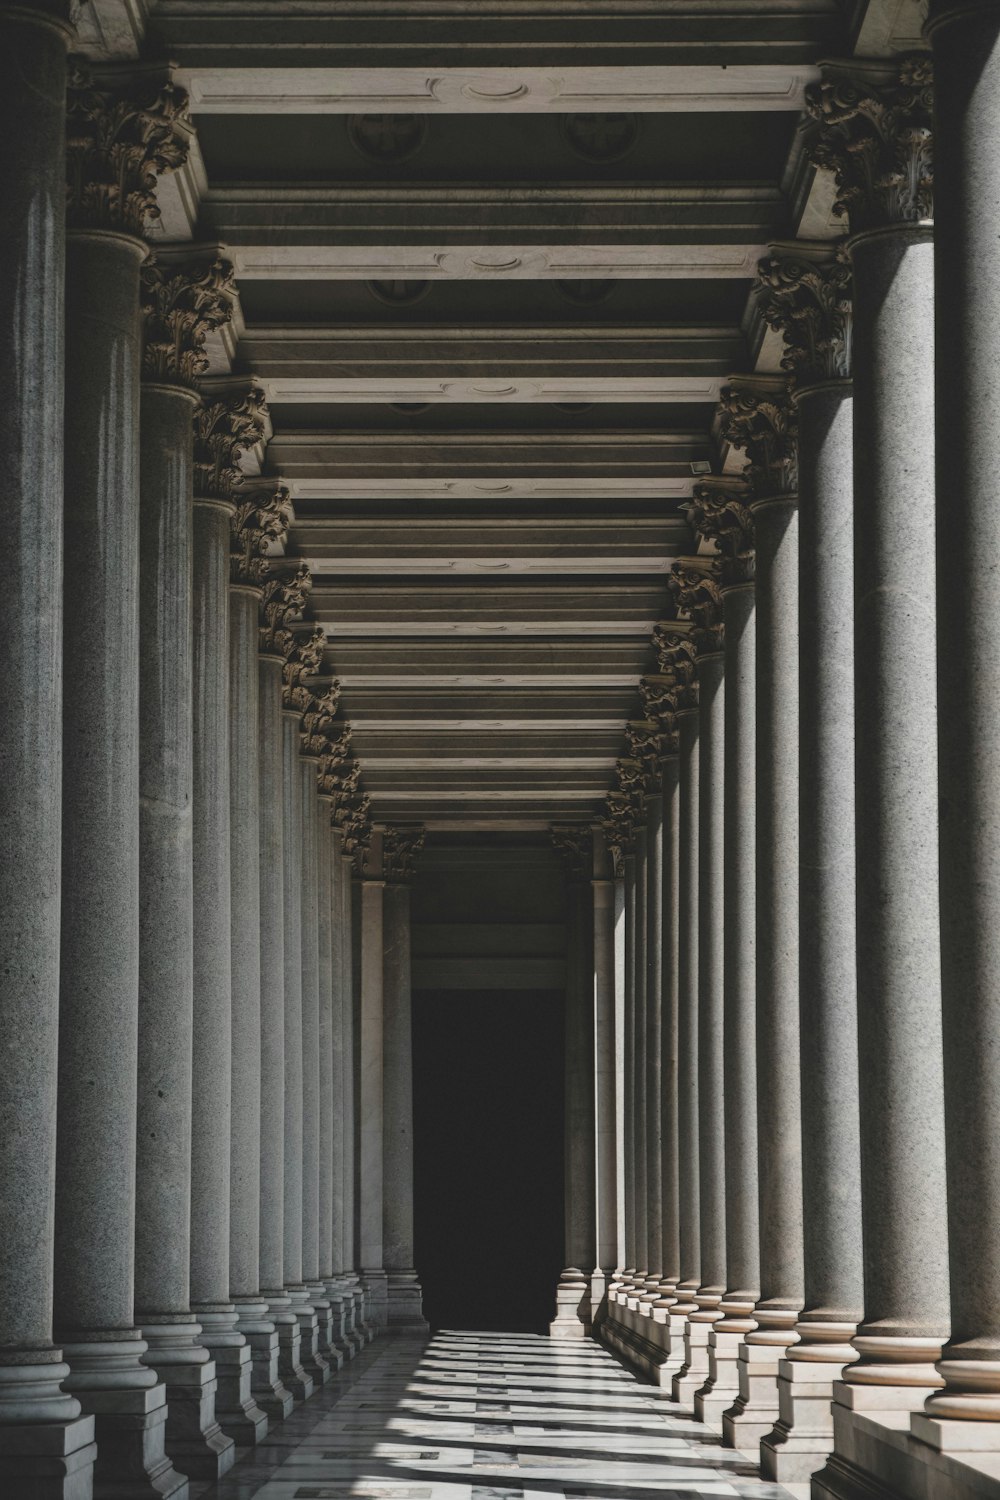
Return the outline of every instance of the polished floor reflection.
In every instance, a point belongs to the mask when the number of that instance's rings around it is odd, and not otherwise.
[[[530,1500],[540,1496],[580,1500],[630,1500],[654,1493],[659,1497],[742,1496],[749,1500],[778,1500],[788,1492],[758,1479],[756,1466],[746,1457],[724,1447],[656,1390],[640,1383],[595,1344],[562,1342],[527,1334],[442,1332],[429,1342],[393,1336],[380,1340],[281,1425],[218,1485],[194,1490],[201,1500],[506,1500]]]

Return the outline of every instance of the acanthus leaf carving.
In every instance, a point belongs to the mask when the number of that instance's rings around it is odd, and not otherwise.
[[[606,817],[603,823],[612,860],[615,878],[623,878],[625,873],[625,855],[632,847],[634,835],[634,812],[632,800],[620,790],[610,791],[606,799]]]
[[[689,516],[693,528],[698,535],[713,542],[717,550],[716,572],[720,582],[725,587],[753,581],[755,574],[755,539],[753,517],[748,507],[749,491],[743,482],[718,479],[699,483],[694,486]]]
[[[690,630],[680,630],[673,622],[663,622],[653,627],[653,645],[657,652],[660,673],[675,683],[674,694],[676,702],[675,712],[692,710],[698,707],[697,643]]]
[[[589,825],[581,824],[550,825],[550,834],[554,848],[563,860],[569,880],[573,882],[589,881],[593,873],[593,852],[592,831]]]
[[[852,269],[843,245],[824,242],[792,242],[771,247],[771,255],[759,262],[755,292],[765,323],[783,335],[785,350],[781,364],[791,375],[796,387],[850,378],[853,324]]]
[[[343,854],[351,858],[357,875],[363,874],[366,855],[371,843],[372,831],[370,812],[370,796],[366,793],[355,792],[339,798],[335,801],[333,825],[341,834]]]
[[[236,507],[231,518],[230,569],[232,582],[260,587],[270,575],[269,555],[273,549],[282,550],[286,544],[293,516],[290,494],[285,486],[262,488],[244,485],[236,491]]]
[[[326,643],[326,635],[321,625],[314,623],[303,630],[286,628],[277,633],[276,644],[285,659],[282,669],[283,693],[283,709],[303,715],[310,710],[314,695],[306,680],[319,674]]]
[[[238,491],[245,478],[239,463],[240,457],[264,439],[267,410],[263,390],[251,384],[245,389],[233,392],[216,401],[207,402],[194,413],[194,467],[196,496],[238,502]]]
[[[302,619],[311,587],[311,575],[307,564],[303,561],[292,576],[286,577],[268,575],[263,582],[260,610],[259,651],[267,655],[284,655],[287,627],[294,621]]]
[[[207,335],[230,321],[235,283],[232,264],[218,257],[210,263],[194,261],[177,265],[166,265],[151,254],[141,268],[141,310],[144,321],[142,372],[145,379],[196,388],[196,380],[207,371],[209,361],[203,349]]]
[[[798,482],[798,443],[797,414],[786,379],[763,376],[734,377],[720,393],[720,424],[723,437],[735,448],[746,453],[748,464],[743,476],[750,482],[755,498],[765,498],[795,494]]]
[[[67,172],[68,222],[70,229],[103,229],[143,236],[150,221],[160,217],[155,197],[157,176],[179,169],[187,160],[188,142],[182,131],[189,99],[185,91],[168,82],[157,86],[140,77],[127,82],[121,90],[97,86],[89,69],[77,58],[70,67],[67,98]]]
[[[824,64],[824,79],[806,90],[806,110],[817,125],[807,146],[813,164],[834,172],[838,191],[833,211],[849,217],[852,232],[891,225],[925,222],[933,218],[933,62],[928,54],[919,54],[883,62],[851,61]]]
[[[723,646],[724,632],[718,559],[682,559],[674,563],[666,582],[679,613],[691,622],[693,628],[691,636],[697,657],[720,652]]]
[[[395,884],[407,883],[415,873],[416,857],[425,842],[425,829],[419,824],[406,825],[390,824],[383,829],[382,844],[383,879],[388,883]]]

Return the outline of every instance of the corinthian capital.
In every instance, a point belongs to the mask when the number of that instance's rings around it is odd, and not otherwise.
[[[631,799],[620,791],[613,791],[608,794],[606,801],[606,817],[603,824],[612,858],[615,878],[623,878],[625,870],[625,855],[631,847],[634,835],[634,814]]]
[[[267,410],[263,390],[252,385],[227,393],[215,401],[207,401],[194,413],[194,451],[195,495],[203,497],[237,501],[236,492],[245,478],[239,462],[243,454],[262,441],[265,435]]]
[[[386,882],[394,884],[407,883],[412,877],[415,870],[416,857],[425,842],[425,831],[422,825],[387,825],[384,830],[382,842],[383,876]]]
[[[843,247],[825,242],[793,242],[771,245],[771,254],[759,263],[755,293],[765,322],[783,336],[785,348],[781,367],[790,372],[797,387],[850,377],[853,311],[851,266]]]
[[[151,255],[141,268],[141,309],[144,321],[143,376],[147,380],[191,387],[209,369],[204,347],[207,334],[231,321],[234,290],[233,265],[219,257],[175,263]]]
[[[321,753],[318,774],[319,793],[336,799],[344,794],[346,773],[351,761],[350,752],[352,733],[349,725],[343,727],[342,731],[336,739],[331,738],[332,729],[328,732],[324,748]]]
[[[592,831],[589,825],[551,825],[550,833],[555,850],[562,858],[568,879],[573,882],[589,881],[593,874],[593,854]]]
[[[668,728],[664,728],[663,722],[651,720],[631,721],[626,725],[626,737],[629,749],[629,760],[641,767],[642,789],[646,796],[659,791],[662,783],[661,762],[665,757],[676,752],[676,736],[672,720]]]
[[[326,635],[321,625],[316,624],[301,632],[285,629],[277,637],[278,648],[285,659],[282,670],[283,688],[283,709],[303,715],[311,708],[314,695],[304,680],[316,676],[319,672],[326,644]]]
[[[340,699],[340,684],[335,678],[318,692],[310,692],[309,702],[302,715],[301,734],[301,749],[303,755],[319,759],[321,763],[328,750]]]
[[[372,828],[370,816],[370,798],[367,794],[354,792],[338,800],[335,806],[333,824],[341,832],[343,852],[353,860],[356,875],[363,873],[366,852],[370,846],[372,835]]]
[[[290,578],[267,577],[263,584],[260,614],[259,649],[262,654],[283,655],[288,626],[291,622],[302,619],[311,585],[311,576],[307,565],[304,561]]]
[[[933,65],[930,56],[924,54],[900,59],[825,62],[822,81],[806,90],[806,109],[819,126],[808,148],[814,164],[834,171],[837,185],[835,213],[848,215],[852,232],[892,225],[926,221],[933,217]]]
[[[732,446],[746,453],[748,461],[745,477],[750,483],[756,499],[796,493],[798,478],[797,437],[797,417],[785,377],[754,375],[736,377],[722,390],[720,398],[720,425],[723,436]]]
[[[750,495],[747,485],[739,479],[716,477],[695,484],[689,515],[694,530],[703,538],[714,542],[719,554],[719,578],[724,587],[754,580],[755,572],[755,543],[753,518],[748,506]]]
[[[690,625],[685,622],[662,622],[654,627],[652,641],[657,653],[661,677],[651,681],[671,681],[674,685],[672,692],[676,705],[674,713],[697,708],[698,704],[697,679],[697,643]]]
[[[89,70],[77,62],[70,70],[67,100],[67,159],[68,221],[70,229],[105,229],[142,236],[150,221],[160,217],[154,194],[158,175],[181,168],[188,155],[188,141],[183,126],[188,100],[185,90],[139,77],[110,88],[96,85]]]
[[[688,619],[693,627],[691,637],[698,657],[720,651],[723,641],[722,604],[717,560],[700,557],[676,561],[666,581],[679,612]]]
[[[263,488],[243,486],[238,492],[239,498],[231,518],[230,557],[231,582],[261,586],[270,574],[269,556],[284,549],[293,515],[289,492],[285,486]]]
[[[661,755],[675,754],[677,747],[677,713],[684,705],[684,698],[687,690],[671,675],[662,674],[655,676],[647,676],[639,681],[639,694],[645,717],[645,722],[655,726],[663,741]]]

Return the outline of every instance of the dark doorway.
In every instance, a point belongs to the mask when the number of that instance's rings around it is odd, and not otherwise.
[[[550,991],[462,992],[418,992],[413,996],[414,1068],[415,1218],[416,1263],[424,1291],[424,1311],[432,1327],[545,1332],[554,1313],[555,1290],[563,1262],[563,993]]]

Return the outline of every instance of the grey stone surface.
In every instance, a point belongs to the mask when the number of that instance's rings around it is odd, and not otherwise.
[[[287,1416],[293,1397],[282,1380],[282,1370],[304,1374],[300,1369],[300,1334],[284,1285],[284,969],[282,660],[277,655],[261,654],[258,664],[259,856],[259,926],[261,994],[261,1031],[259,1283],[279,1340],[277,1366],[252,1346],[253,1365],[252,1386],[258,1404],[271,1420]]]
[[[231,851],[229,714],[230,670],[229,590],[230,504],[196,494],[194,508],[193,808],[194,976],[191,1244],[191,1304],[202,1326],[202,1340],[215,1359],[219,1380],[215,1409],[222,1430],[240,1444],[254,1443],[266,1430],[266,1419],[250,1396],[251,1354],[230,1296],[230,1161],[232,1076]]]
[[[671,1299],[680,1280],[680,1235],[678,1105],[679,967],[681,774],[679,755],[673,754],[662,760],[663,802],[661,885],[662,972],[660,1124],[661,1128],[661,1226],[662,1268],[661,1289]]]
[[[422,1295],[415,1267],[413,1228],[413,1124],[412,1023],[410,977],[410,892],[408,884],[388,884],[384,893],[384,1019],[383,1048],[384,1086],[383,1113],[384,1143],[383,1210],[384,1265],[388,1275],[388,1326],[428,1329],[422,1313]]]
[[[359,1025],[356,1041],[359,1056],[358,1089],[359,1123],[358,1190],[360,1271],[363,1285],[384,1293],[383,1236],[383,1034],[383,1013],[384,883],[381,878],[365,878],[360,885],[360,960]],[[370,868],[381,872],[381,835],[374,834]]]
[[[320,1273],[319,1256],[319,1101],[320,1072],[319,1053],[319,951],[317,789],[317,762],[310,758],[300,757],[299,770],[301,785],[301,924],[302,1000],[303,1227],[302,1232],[302,1279],[310,1287],[317,1282]]]
[[[738,1396],[738,1347],[754,1325],[752,1309],[759,1296],[759,1248],[756,1043],[756,614],[754,585],[745,583],[722,589],[725,632],[724,865],[723,885],[724,925],[724,1011],[723,1026],[726,1291],[719,1308],[722,1316],[710,1335],[710,1377],[696,1399],[696,1413],[714,1424]]]
[[[637,1267],[635,1118],[636,1114],[635,1080],[637,1071],[635,993],[636,860],[634,849],[625,853],[623,886],[624,906],[624,1090],[624,1163],[625,1263],[626,1280],[630,1280]]]
[[[167,1402],[166,1448],[178,1470],[192,1478],[213,1479],[226,1472],[235,1458],[235,1445],[222,1432],[215,1418],[216,1370],[190,1308],[190,1241],[193,985],[192,750],[192,412],[198,397],[180,387],[143,384],[140,411],[139,666],[139,986],[134,1316],[149,1347],[143,1359],[165,1385]]]
[[[635,1281],[637,1288],[643,1287],[648,1275],[648,1232],[646,1124],[647,982],[646,952],[648,833],[641,819],[636,825],[634,838],[635,856],[634,898],[635,914],[631,929],[634,952],[634,1076],[633,1090],[634,1134],[633,1138],[635,1219]]]
[[[603,830],[595,831],[594,879],[592,883],[594,950],[595,1121],[596,1257],[591,1299],[595,1317],[601,1310],[607,1288],[620,1265],[619,1254],[619,1191],[616,1044],[615,903],[616,883],[612,877],[611,856]]]
[[[320,1279],[328,1279],[334,1275],[333,1247],[333,1182],[334,1118],[341,1105],[339,1089],[335,1096],[333,1082],[333,920],[331,798],[319,796],[317,803],[318,986],[319,990],[318,1038],[319,1076],[319,1144],[318,1261]]]
[[[68,7],[9,10],[0,19],[0,51],[11,60],[0,105],[0,126],[19,149],[6,152],[0,165],[0,188],[9,213],[5,252],[8,271],[0,287],[0,345],[3,375],[0,428],[7,465],[8,536],[0,597],[3,639],[5,712],[0,720],[0,825],[3,835],[0,869],[0,1017],[7,1058],[0,1079],[0,1198],[5,1207],[5,1247],[0,1270],[0,1487],[31,1486],[42,1500],[69,1500],[88,1482],[93,1460],[93,1422],[57,1384],[68,1371],[52,1341],[52,1271],[60,929],[63,458],[64,346],[61,320],[53,315],[64,296],[65,232],[64,120]],[[27,1422],[44,1424],[61,1453],[47,1461],[35,1452]]]
[[[857,945],[865,1285],[865,1313],[857,1344],[868,1370],[850,1377],[895,1385],[893,1364],[927,1364],[926,1379],[936,1381],[932,1363],[949,1323],[946,1237],[940,968],[938,948],[937,737],[935,705],[934,512],[933,248],[930,231],[902,226],[855,238],[850,245],[855,277],[855,625],[861,649],[856,653]]]
[[[66,404],[65,449],[74,456],[65,483],[65,593],[75,626],[64,634],[62,910],[59,1076],[55,1211],[55,1330],[72,1372],[64,1384],[95,1417],[98,1482],[129,1482],[139,1494],[185,1494],[186,1482],[164,1456],[165,1391],[140,1358],[147,1348],[133,1324],[139,905],[138,771],[139,267],[146,249],[138,240],[112,232],[84,232],[69,236],[66,269],[66,377],[73,399]]]
[[[997,1085],[1000,978],[996,915],[1000,881],[1000,780],[996,728],[1000,696],[997,653],[997,516],[990,480],[998,462],[996,326],[1000,297],[996,265],[998,214],[994,181],[1000,141],[1000,18],[992,5],[963,7],[940,0],[931,10],[935,79],[937,177],[936,218],[937,393],[938,677],[940,698],[941,917],[951,1312],[951,1334],[939,1369],[947,1388],[927,1406],[942,1421],[1000,1416],[1000,1106]],[[958,1426],[946,1434],[946,1443],[960,1449],[968,1440]]]
[[[648,1295],[658,1299],[663,1270],[661,1096],[663,936],[663,797],[661,789],[646,798],[646,820],[645,1005],[645,1100],[646,1236],[646,1261]]]
[[[700,814],[700,743],[698,711],[691,710],[678,714],[680,794],[679,821],[678,964],[678,1114],[679,1283],[675,1319],[694,1310],[693,1294],[701,1283],[699,1113],[698,1062],[699,1030],[698,1025],[699,887],[698,834]],[[679,1332],[677,1321],[672,1322],[672,1335]]]

